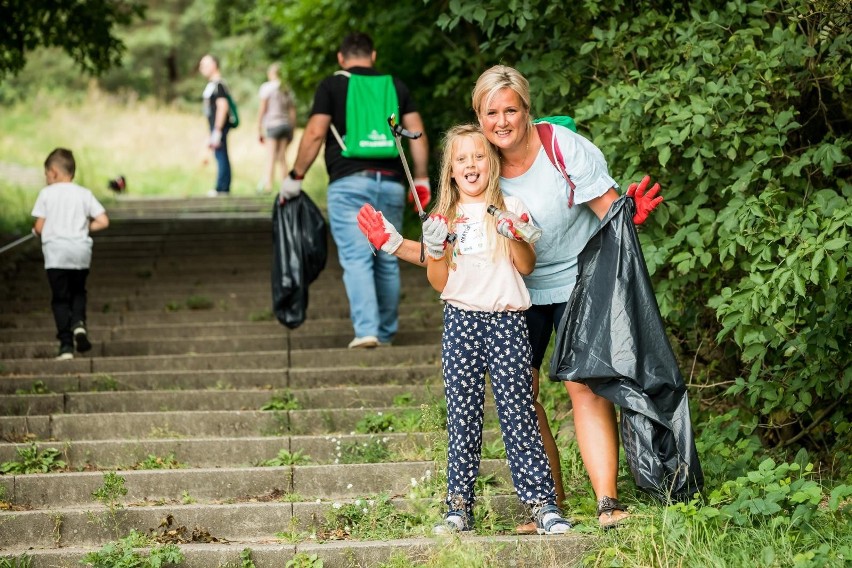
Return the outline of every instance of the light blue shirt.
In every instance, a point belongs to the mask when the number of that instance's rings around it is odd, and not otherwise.
[[[564,127],[554,125],[554,130],[569,176],[575,184],[573,208],[568,206],[569,185],[541,148],[528,172],[514,178],[500,178],[501,188],[505,195],[518,197],[526,205],[535,224],[542,229],[542,236],[535,246],[537,261],[533,273],[524,278],[534,305],[543,305],[567,302],[575,285],[577,274],[577,257],[599,224],[599,219],[585,203],[602,195],[611,188],[619,187],[610,175],[602,152],[588,140]]]

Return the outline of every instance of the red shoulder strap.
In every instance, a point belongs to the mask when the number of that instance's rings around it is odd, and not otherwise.
[[[535,124],[546,153],[551,162],[562,175],[568,184],[569,188],[568,204],[569,208],[573,206],[575,185],[567,172],[562,154],[553,131],[553,125],[545,122]]]

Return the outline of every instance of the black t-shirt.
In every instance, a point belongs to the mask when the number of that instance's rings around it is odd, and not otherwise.
[[[392,171],[404,177],[404,170],[400,158],[384,159],[365,159],[343,158],[339,144],[329,128],[325,142],[325,160],[330,182],[366,169],[378,169]],[[349,78],[342,74],[328,76],[320,83],[315,93],[311,115],[318,114],[330,115],[334,126],[342,137],[346,132],[346,97]],[[399,109],[397,119],[401,120],[402,116],[417,110],[412,100],[408,89],[404,83],[394,77],[393,81],[397,94]],[[363,75],[383,75],[371,67],[351,67],[346,70],[351,73]]]
[[[203,95],[205,107],[205,116],[207,117],[211,130],[214,128],[217,106],[217,99],[222,98],[227,98],[227,87],[220,81],[211,81],[205,89]],[[229,128],[230,118],[230,109],[226,115],[225,128]]]

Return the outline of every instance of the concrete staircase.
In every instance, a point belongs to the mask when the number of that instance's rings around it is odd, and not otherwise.
[[[441,307],[421,268],[404,265],[401,330],[393,346],[368,350],[346,350],[352,332],[339,264],[332,248],[327,268],[310,289],[308,321],[294,331],[281,326],[271,314],[271,200],[229,198],[201,200],[124,200],[109,208],[112,228],[95,236],[94,263],[89,281],[88,324],[94,350],[71,361],[53,361],[57,348],[40,250],[34,241],[0,259],[0,463],[23,462],[28,451],[38,464],[62,459],[65,466],[53,472],[0,475],[0,558],[30,557],[33,567],[79,566],[82,556],[135,530],[164,543],[178,543],[189,567],[240,566],[240,552],[248,548],[257,568],[278,566],[316,554],[325,567],[379,566],[391,560],[419,565],[459,540],[431,538],[431,525],[440,518],[446,434],[428,421],[441,413],[440,347]],[[588,537],[516,537],[511,530],[522,516],[502,459],[485,459],[480,476],[487,482],[478,506],[486,511],[477,535],[461,537],[463,548],[480,550],[488,566],[572,566],[590,546]],[[396,511],[415,526],[382,532],[351,526],[335,513],[356,502],[363,505],[365,525]],[[492,410],[486,439],[490,448],[500,444]],[[382,429],[381,422],[405,425],[403,432]]]

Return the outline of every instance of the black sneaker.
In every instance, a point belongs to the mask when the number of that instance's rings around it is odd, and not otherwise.
[[[88,338],[86,328],[84,322],[78,322],[73,329],[73,335],[76,346],[76,350],[81,353],[91,350],[92,346]]]
[[[74,348],[72,345],[60,345],[59,353],[54,359],[58,361],[67,360],[73,360],[74,356],[73,354]]]

